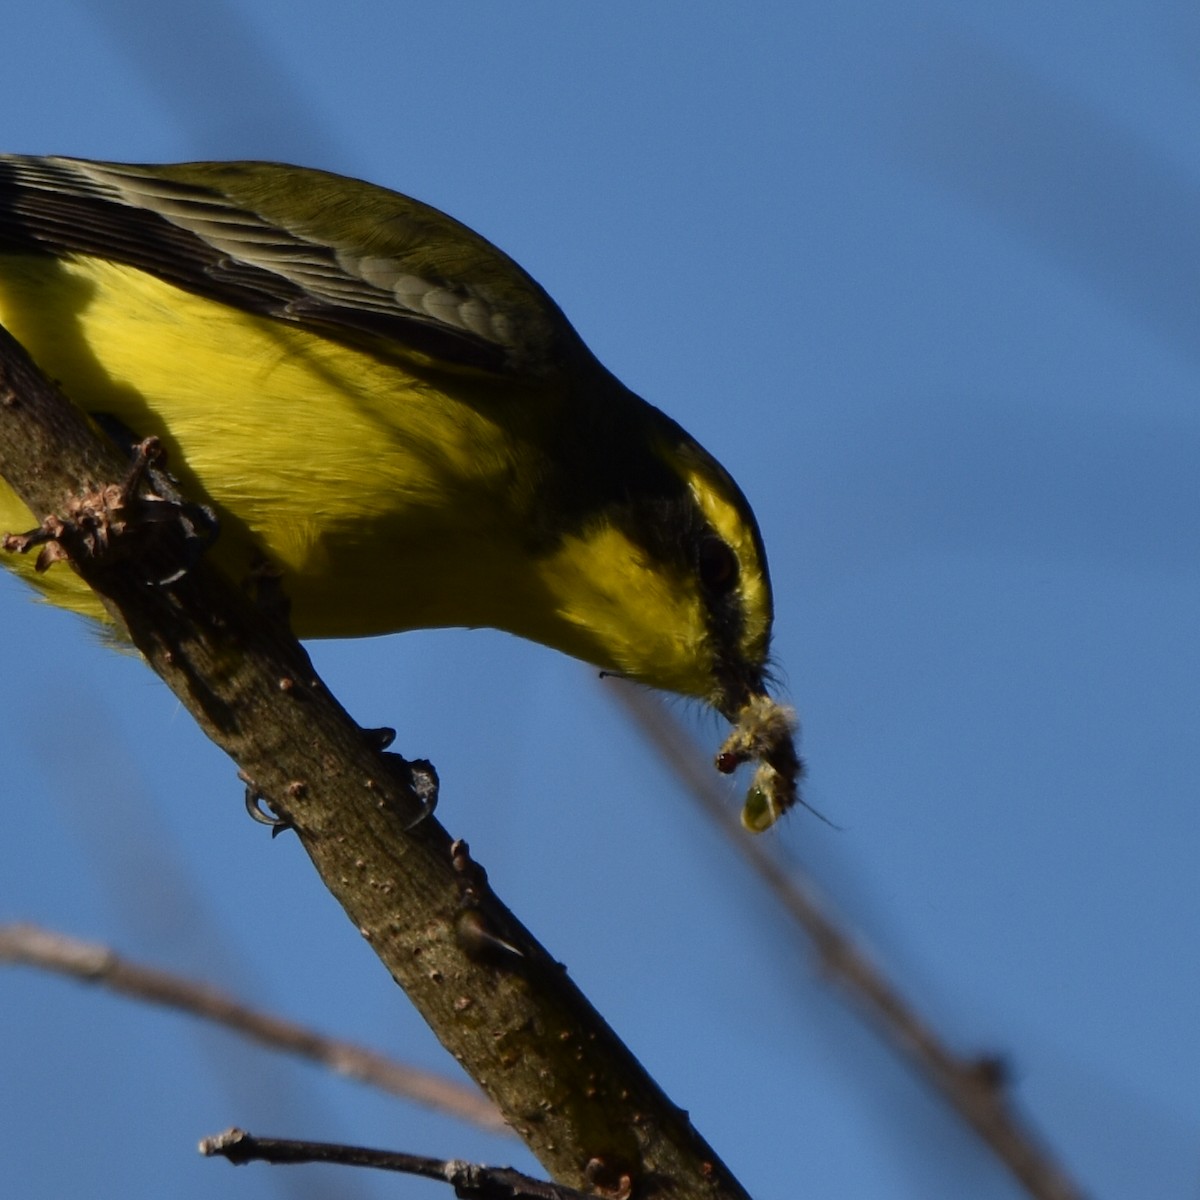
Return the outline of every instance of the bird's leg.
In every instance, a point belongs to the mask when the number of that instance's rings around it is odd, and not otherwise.
[[[174,479],[165,471],[165,452],[156,437],[135,441],[125,428],[103,418],[99,422],[120,445],[129,451],[133,462],[121,483],[100,484],[68,501],[63,512],[47,516],[40,527],[25,533],[5,535],[2,548],[19,554],[41,546],[35,567],[40,573],[56,562],[80,553],[93,558],[112,557],[121,539],[144,525],[172,522],[182,531],[182,565],[146,582],[166,587],[185,575],[215,538],[217,530],[216,516],[208,507],[185,501]]]
[[[188,501],[183,497],[177,481],[166,469],[167,454],[157,437],[138,439],[130,429],[109,413],[93,414],[93,418],[113,441],[126,452],[132,460],[129,472],[119,490],[117,509],[132,513],[136,511],[136,519],[153,523],[176,522],[184,534],[185,562],[167,577],[153,581],[164,587],[184,576],[214,542],[219,532],[219,523],[213,508]]]

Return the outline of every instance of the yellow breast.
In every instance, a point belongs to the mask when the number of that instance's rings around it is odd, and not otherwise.
[[[216,555],[235,576],[248,568],[256,545],[282,570],[300,636],[359,636],[421,626],[494,623],[482,608],[477,579],[491,561],[511,557],[511,524],[503,510],[519,450],[479,404],[464,403],[398,362],[188,293],[142,272],[103,260],[5,256],[0,262],[0,320],[79,405],[113,415],[138,436],[158,434],[188,495],[212,503],[222,522]],[[98,616],[95,600],[73,574],[62,568],[34,581],[56,602]],[[34,520],[7,487],[0,483],[0,524],[6,531],[30,527]],[[14,564],[28,574],[32,563]]]

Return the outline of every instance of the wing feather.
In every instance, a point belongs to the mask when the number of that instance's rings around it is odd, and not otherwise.
[[[507,256],[459,222],[413,199],[363,182],[308,169],[268,163],[200,163],[152,166],[0,155],[0,250],[97,256],[145,270],[177,286],[252,312],[346,336],[365,335],[455,366],[506,374],[546,375],[589,356],[569,322],[541,287]]]

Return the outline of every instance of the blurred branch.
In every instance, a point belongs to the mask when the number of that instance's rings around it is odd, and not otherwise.
[[[334,1143],[257,1137],[235,1127],[223,1133],[200,1141],[199,1148],[202,1155],[223,1157],[236,1166],[259,1160],[273,1165],[309,1163],[370,1167],[413,1175],[451,1184],[457,1196],[467,1200],[589,1200],[591,1194],[539,1180],[510,1168],[489,1167],[457,1160],[446,1160]],[[613,1200],[629,1200],[626,1191]]]
[[[568,978],[564,970],[495,896],[464,842],[452,841],[413,788],[426,772],[381,748],[379,737],[357,727],[316,675],[308,655],[276,616],[253,605],[207,562],[187,554],[186,533],[173,522],[137,522],[138,496],[129,494],[129,464],[37,369],[17,342],[0,329],[0,471],[50,536],[42,554],[70,560],[51,569],[75,569],[99,595],[108,611],[210,737],[238,763],[251,795],[264,799],[297,835],[332,894],[436,1033],[555,1178],[571,1186],[614,1192],[627,1177],[638,1187],[663,1186],[678,1200],[747,1200],[745,1191]]]
[[[353,1043],[323,1035],[304,1026],[251,1007],[207,983],[129,962],[104,945],[79,940],[28,924],[0,925],[0,962],[26,965],[67,975],[126,996],[175,1009],[220,1024],[269,1047],[301,1056],[323,1065],[337,1073],[477,1125],[492,1133],[512,1133],[494,1106],[475,1090],[426,1071],[412,1067]]]
[[[965,1058],[953,1054],[857,944],[827,904],[797,877],[796,869],[781,865],[765,838],[748,837],[706,767],[704,755],[659,700],[646,689],[617,682],[608,690],[675,773],[691,797],[724,834],[730,847],[745,859],[811,941],[825,971],[837,982],[854,1006],[900,1054],[913,1064],[986,1144],[1035,1200],[1082,1200],[1084,1194],[1031,1129],[1015,1112],[1006,1091],[1004,1060],[997,1056]]]

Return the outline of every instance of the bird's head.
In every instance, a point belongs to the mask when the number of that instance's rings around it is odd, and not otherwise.
[[[727,471],[672,420],[632,396],[629,420],[596,424],[590,432],[595,441],[586,460],[600,464],[594,481],[574,476],[563,485],[578,500],[587,498],[577,520],[539,556],[539,575],[554,622],[552,637],[537,637],[622,677],[706,702],[735,726],[717,758],[718,769],[728,772],[752,758],[760,763],[742,818],[750,829],[765,829],[794,802],[802,765],[794,750],[794,715],[768,695],[768,662],[773,613],[772,591],[762,538],[748,501]],[[584,462],[582,455],[563,455],[563,461]],[[572,507],[566,502],[555,505],[560,513]]]

